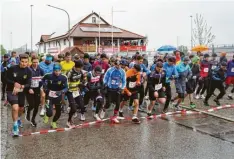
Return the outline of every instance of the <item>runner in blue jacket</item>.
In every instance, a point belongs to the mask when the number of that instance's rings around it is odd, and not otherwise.
[[[114,111],[114,115],[112,119],[113,122],[115,123],[119,123],[117,117],[119,110],[121,94],[126,85],[126,77],[125,72],[120,66],[120,60],[116,59],[114,63],[115,66],[112,67],[108,69],[104,77],[103,82],[106,87],[107,91],[107,98],[106,102],[105,109],[108,109],[110,105],[110,103],[114,102],[116,105]]]

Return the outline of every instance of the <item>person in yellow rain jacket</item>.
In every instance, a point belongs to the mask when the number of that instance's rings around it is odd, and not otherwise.
[[[60,62],[60,64],[62,68],[62,74],[65,74],[72,69],[75,65],[75,64],[72,60],[71,61],[72,57],[70,52],[66,52],[65,55],[65,60]]]

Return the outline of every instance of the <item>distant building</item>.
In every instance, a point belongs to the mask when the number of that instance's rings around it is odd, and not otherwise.
[[[37,43],[38,47],[38,53],[49,53],[53,54],[64,53],[68,51],[75,53],[82,53],[86,52],[91,54],[99,52],[100,53],[110,53],[112,54],[118,52],[127,52],[146,51],[146,37],[117,27],[113,26],[113,40],[114,46],[112,51],[112,26],[102,18],[100,17],[100,24],[99,22],[99,16],[97,13],[93,12],[72,27],[69,33],[65,33],[64,35],[59,35],[53,38],[53,34],[51,35],[41,35],[40,41]],[[69,49],[69,43],[68,39],[70,39],[71,46]],[[100,32],[100,43],[99,42],[99,30]],[[101,25],[99,29],[99,24]]]

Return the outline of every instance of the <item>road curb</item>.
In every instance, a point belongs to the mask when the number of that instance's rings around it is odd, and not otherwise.
[[[2,102],[1,104],[1,158],[5,159],[6,158],[7,150],[7,141],[8,135],[7,131],[9,130],[7,130],[8,124],[8,106],[4,106]]]

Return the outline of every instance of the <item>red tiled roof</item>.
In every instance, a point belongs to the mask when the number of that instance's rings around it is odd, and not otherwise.
[[[52,35],[41,35],[41,40],[39,41],[43,42],[47,42],[48,40],[51,36]]]
[[[80,24],[79,24],[77,28],[72,32],[70,36],[75,37],[98,37],[99,35],[99,33],[97,32],[86,32],[82,31],[80,27],[86,26],[88,25]],[[139,35],[135,33],[122,29],[115,27],[113,27],[119,29],[123,32],[114,32],[113,35],[115,38],[133,38],[140,39],[145,37],[140,35]],[[100,35],[100,37],[111,37],[112,35],[112,33],[110,32],[101,32]],[[89,27],[96,27],[99,25],[95,24],[89,24]],[[109,25],[100,25],[100,27],[107,27],[111,28],[111,26]]]
[[[71,38],[72,37],[98,37],[99,35],[99,33],[97,32],[92,32],[82,31],[80,27],[99,27],[99,24],[93,24],[81,23],[83,22],[88,18],[94,14],[97,16],[98,16],[98,14],[94,12],[90,14],[83,19],[72,27],[70,30],[69,34],[67,33],[63,35],[51,38],[51,39],[48,38],[52,36],[50,35],[42,35],[43,39],[47,40],[43,42],[58,40],[56,39],[62,39],[67,38],[70,33]],[[123,32],[114,32],[113,34],[114,38],[128,38],[139,39],[146,38],[143,36],[129,31],[113,26],[113,28],[116,28],[121,30]],[[112,33],[110,32],[101,32],[100,35],[100,37],[111,37],[112,35]],[[111,25],[104,20],[104,19],[100,17],[102,21],[103,21],[107,24],[100,24],[100,27],[107,28],[111,28]]]

